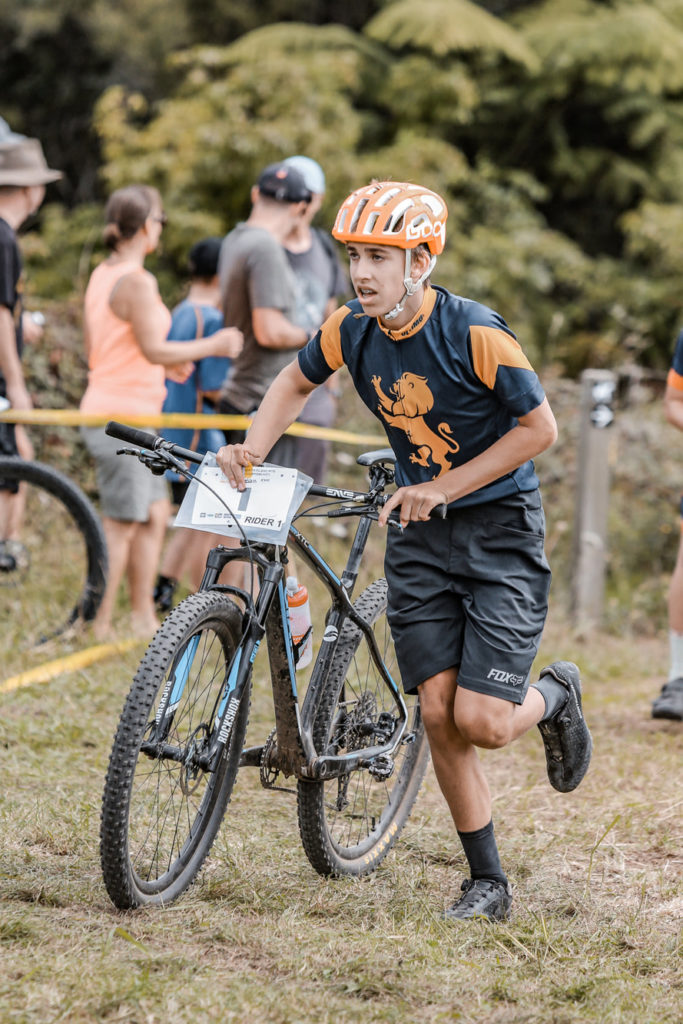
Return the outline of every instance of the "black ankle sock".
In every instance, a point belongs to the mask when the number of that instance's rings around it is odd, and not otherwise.
[[[486,826],[471,832],[458,832],[470,869],[472,879],[483,878],[490,879],[506,884],[508,879],[502,869],[494,833],[493,823],[491,820]]]
[[[541,721],[545,721],[555,715],[564,705],[568,697],[568,691],[566,687],[559,682],[551,674],[546,674],[533,684],[541,693],[545,702],[545,711]]]

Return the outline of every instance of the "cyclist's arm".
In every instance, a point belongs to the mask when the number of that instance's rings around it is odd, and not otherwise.
[[[667,421],[679,429],[683,430],[683,391],[669,384],[666,388],[664,400],[664,408]]]
[[[307,379],[299,368],[299,361],[295,359],[283,369],[273,382],[265,395],[249,429],[243,444],[223,446],[217,453],[217,461],[231,485],[244,490],[244,468],[251,464],[259,465],[288,426],[296,419],[316,385]]]
[[[252,325],[256,341],[263,347],[275,350],[295,350],[301,348],[307,343],[309,336],[304,329],[291,323],[279,309],[266,307],[255,307],[252,312]]]
[[[426,520],[432,508],[441,502],[449,503],[471,493],[513,471],[551,446],[557,438],[557,426],[548,402],[545,398],[542,403],[528,413],[519,417],[517,425],[501,437],[490,447],[466,463],[441,475],[435,480],[422,484],[399,488],[386,503],[379,518],[380,524],[385,525],[389,514],[395,506],[401,505],[400,519],[404,526],[408,521]]]
[[[15,327],[12,314],[7,306],[0,305],[0,372],[5,379],[7,396],[13,408],[21,410],[28,410],[32,408],[32,402],[25,384],[20,358],[17,352]]]

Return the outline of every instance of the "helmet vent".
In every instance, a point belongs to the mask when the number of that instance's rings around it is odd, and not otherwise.
[[[363,211],[368,203],[368,199],[364,198],[357,205],[353,218],[349,227],[349,232],[352,233],[356,231]]]
[[[370,214],[364,230],[364,234],[372,234],[380,215],[379,211],[375,211]]]

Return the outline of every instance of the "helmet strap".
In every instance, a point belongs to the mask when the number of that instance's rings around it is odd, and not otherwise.
[[[388,313],[384,314],[383,320],[393,320],[403,311],[407,298],[413,295],[423,284],[432,273],[437,261],[436,256],[430,254],[430,261],[428,267],[418,280],[414,281],[411,276],[412,258],[412,250],[408,248],[405,252],[405,257],[404,278],[403,282],[404,288],[404,293],[401,299]]]

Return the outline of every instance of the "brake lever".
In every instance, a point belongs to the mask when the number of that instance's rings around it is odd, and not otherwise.
[[[169,459],[163,451],[152,452],[147,450],[135,448],[124,448],[117,450],[117,455],[127,455],[136,457],[155,475],[160,476],[164,474],[171,464]]]

